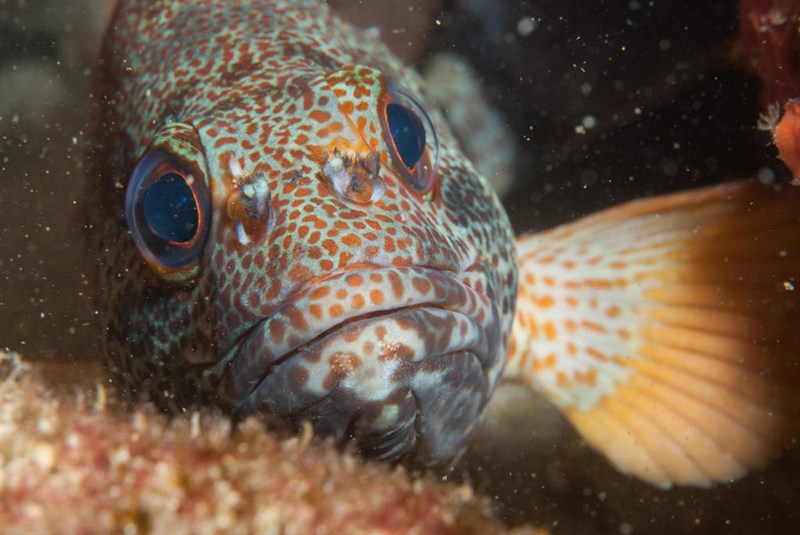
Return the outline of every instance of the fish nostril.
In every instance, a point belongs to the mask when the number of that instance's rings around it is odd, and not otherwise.
[[[379,151],[373,151],[365,156],[354,156],[348,155],[335,149],[323,166],[323,171],[335,192],[348,200],[361,204],[373,203],[381,199],[385,191],[385,183],[379,174],[381,165]]]
[[[237,238],[241,245],[245,246],[252,242],[262,240],[266,237],[270,215],[271,190],[269,188],[266,174],[260,170],[255,173],[234,178],[233,182],[235,190],[230,196],[227,203],[227,215],[235,224]]]

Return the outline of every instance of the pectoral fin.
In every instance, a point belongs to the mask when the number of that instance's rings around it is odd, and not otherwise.
[[[542,392],[561,409],[589,443],[605,455],[618,469],[665,488],[674,484],[702,486],[734,480],[781,451],[800,430],[800,188],[774,188],[757,183],[741,182],[629,203],[540,234],[519,238],[520,288],[506,377],[520,380]]]

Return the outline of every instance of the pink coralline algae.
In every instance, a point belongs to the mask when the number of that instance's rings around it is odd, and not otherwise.
[[[297,436],[267,431],[263,423],[252,418],[237,425],[217,412],[205,411],[169,419],[147,405],[128,411],[99,385],[99,369],[58,365],[27,362],[14,355],[0,355],[0,438],[2,473],[0,520],[4,533],[288,533],[505,533],[505,528],[493,517],[487,500],[474,494],[468,485],[442,484],[429,476],[413,477],[406,469],[367,462],[305,432]],[[518,528],[514,533],[533,533],[534,529]]]

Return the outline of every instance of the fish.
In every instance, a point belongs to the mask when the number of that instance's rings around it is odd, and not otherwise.
[[[797,327],[800,275],[800,193],[795,187],[744,180],[630,202],[546,231],[515,236],[505,210],[488,181],[465,156],[440,110],[434,108],[423,78],[392,55],[375,32],[353,28],[316,0],[255,2],[161,0],[120,2],[110,24],[95,73],[92,144],[88,156],[87,223],[109,383],[131,402],[147,398],[169,412],[209,403],[237,416],[260,415],[297,425],[309,421],[317,433],[355,442],[365,457],[420,466],[442,465],[457,457],[475,434],[487,404],[501,381],[520,382],[549,399],[586,439],[618,469],[659,487],[731,482],[778,455],[797,434],[800,421],[800,331]]]

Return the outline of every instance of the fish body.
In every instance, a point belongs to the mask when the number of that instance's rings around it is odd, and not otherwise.
[[[90,157],[90,223],[100,257],[98,269],[101,317],[111,379],[131,399],[145,395],[173,411],[208,401],[236,414],[267,413],[295,422],[308,419],[319,432],[357,441],[364,453],[382,459],[408,458],[425,466],[445,462],[466,445],[501,377],[530,385],[553,400],[594,445],[621,468],[657,484],[701,484],[733,478],[775,453],[795,430],[796,412],[782,382],[755,378],[777,358],[779,370],[795,370],[800,342],[786,319],[796,301],[774,292],[776,281],[798,268],[796,198],[741,184],[629,205],[547,233],[514,238],[507,216],[490,185],[463,154],[439,112],[429,106],[423,80],[389,53],[373,33],[349,27],[318,2],[122,2],[113,19],[98,67],[95,146]],[[698,325],[723,321],[723,335],[742,327],[765,344],[736,346],[718,337],[697,340]],[[753,276],[758,306],[735,305],[739,296],[726,277],[763,265],[768,269]],[[641,406],[684,422],[678,430],[698,436],[689,447],[675,442],[656,414],[641,414]],[[738,256],[710,246],[720,238],[743,237]],[[761,231],[768,232],[771,246],[790,248],[783,262],[762,249]],[[693,387],[671,398],[688,361]],[[751,438],[752,419],[770,433],[762,446]],[[669,326],[687,347],[663,349]],[[718,282],[707,265],[733,258]],[[653,442],[659,428],[670,446],[659,452]],[[719,362],[726,347],[740,351],[728,362]],[[709,386],[710,374],[724,372],[724,382]],[[753,415],[743,420],[730,416],[730,407]],[[676,305],[685,307],[685,321],[675,323]],[[721,462],[692,461],[704,451]],[[777,411],[773,421],[758,420],[768,408]],[[710,448],[726,438],[734,451]],[[735,450],[743,433],[745,454]],[[713,229],[698,239],[696,228]],[[624,390],[625,404],[613,405]]]

